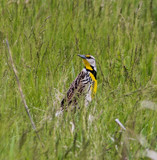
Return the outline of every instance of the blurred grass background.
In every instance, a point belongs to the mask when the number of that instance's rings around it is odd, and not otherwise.
[[[150,157],[147,151],[152,150],[157,152],[157,109],[157,33],[157,1],[153,0],[148,1],[142,0],[50,0],[41,1],[32,0],[1,0],[0,3],[0,92],[0,159],[6,160],[21,159],[146,159]],[[96,96],[88,108],[86,108],[81,104],[81,109],[74,114],[68,112],[58,118],[55,117],[55,112],[60,106],[60,102],[71,83],[83,67],[82,61],[76,54],[90,54],[95,57],[97,62],[98,80],[98,90]],[[8,39],[25,97],[32,116],[36,124],[41,140],[45,146],[43,149],[32,128],[28,117],[24,109],[20,96],[14,74],[9,60],[9,56],[5,42],[6,38]],[[122,131],[115,121],[117,117],[128,130]],[[72,132],[72,123],[76,127]],[[148,103],[147,108],[143,107]],[[152,103],[154,107],[152,111]]]

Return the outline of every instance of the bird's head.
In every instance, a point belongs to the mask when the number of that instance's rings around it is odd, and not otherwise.
[[[94,57],[90,55],[77,55],[80,56],[82,58],[86,69],[90,70],[93,71],[91,70],[97,71],[96,66],[96,62]]]

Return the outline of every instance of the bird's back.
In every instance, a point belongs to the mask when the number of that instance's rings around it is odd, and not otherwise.
[[[65,97],[64,98],[61,102],[61,106],[62,110],[64,109],[68,109],[66,108],[71,105],[73,106],[76,106],[78,102],[78,98],[79,100],[80,96],[84,96],[86,98],[90,101],[91,101],[91,90],[92,80],[88,71],[84,68],[79,74],[77,77],[70,86],[70,87]]]

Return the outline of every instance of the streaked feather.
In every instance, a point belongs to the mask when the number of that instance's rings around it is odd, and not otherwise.
[[[63,109],[67,109],[67,106],[72,105],[70,104],[76,105],[77,103],[77,98],[84,92],[85,88],[85,84],[83,82],[85,77],[87,73],[88,72],[86,72],[83,70],[82,70],[77,77],[72,83],[70,86],[69,90],[68,90],[66,95],[61,102],[62,111]]]

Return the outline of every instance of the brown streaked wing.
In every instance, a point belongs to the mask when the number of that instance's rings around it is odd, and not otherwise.
[[[85,85],[81,82],[82,78],[83,80],[86,74],[84,71],[81,71],[77,77],[72,83],[68,91],[67,92],[66,96],[61,102],[61,106],[63,110],[64,108],[65,107],[71,104],[73,100],[74,102],[75,103],[76,103],[76,99],[75,97],[74,99],[76,92],[78,97],[83,91],[84,86]]]

